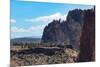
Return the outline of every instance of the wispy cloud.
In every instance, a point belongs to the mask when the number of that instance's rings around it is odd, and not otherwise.
[[[12,26],[11,31],[13,33],[15,33],[18,32],[16,33],[21,32],[29,32],[29,30],[23,28],[13,27]]]
[[[32,26],[28,28],[24,28],[12,27],[11,30],[12,33],[17,33],[15,32],[20,33],[24,33],[22,32],[27,33],[29,33],[42,30],[44,29],[45,25],[40,25],[42,26]]]
[[[47,16],[43,16],[31,19],[27,19],[24,21],[31,22],[44,22],[48,23],[54,20],[60,20],[58,19],[65,20],[66,19],[66,15],[62,15],[61,13],[57,12],[57,13]]]
[[[10,22],[12,23],[16,23],[16,20],[15,19],[11,19]]]
[[[45,26],[46,25],[40,25],[38,26],[33,26],[28,29],[29,30],[31,31],[36,30],[43,30]]]

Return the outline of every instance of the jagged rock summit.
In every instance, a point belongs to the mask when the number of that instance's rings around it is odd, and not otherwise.
[[[80,38],[83,25],[85,21],[84,19],[86,15],[85,14],[86,10],[76,9],[69,11],[68,15],[66,16],[66,20],[65,21],[61,21],[61,19],[57,20],[54,20],[45,27],[43,33],[41,41],[45,43],[53,43],[60,44],[63,45],[61,44],[71,45],[74,47],[72,48],[79,49],[80,45]]]

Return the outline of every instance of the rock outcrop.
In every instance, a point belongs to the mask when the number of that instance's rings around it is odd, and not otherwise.
[[[79,9],[74,9],[76,10],[69,11],[68,16],[67,16],[65,21],[61,21],[61,19],[57,20],[53,20],[52,22],[48,24],[49,25],[45,27],[42,38],[42,42],[46,43],[50,42],[51,43],[63,44],[72,45],[74,48],[79,49],[80,39],[80,34],[83,22],[83,15],[84,11]]]
[[[82,33],[80,40],[80,45],[81,43],[80,48],[79,61],[80,62],[86,62],[91,61],[95,61],[95,9],[88,9],[90,10],[85,10],[84,13],[85,18],[84,16],[84,22],[83,26]]]
[[[93,12],[93,9],[82,10],[80,9],[77,9],[69,11],[68,16],[67,16],[65,21],[61,21],[61,19],[57,20],[54,20],[45,27],[43,34],[42,39],[41,41],[45,43],[55,43],[63,45],[64,44],[68,45],[72,45],[73,47],[74,48],[79,50],[80,48],[80,38],[82,42],[83,41],[86,41],[84,40],[81,39],[83,39],[86,37],[88,37],[89,34],[90,36],[90,37],[94,35],[94,33],[95,32],[90,30],[94,28],[91,27],[91,25],[94,26],[94,24],[91,24],[94,22],[94,18],[95,18],[92,14],[91,12]],[[88,41],[90,40],[86,38],[87,41],[86,42],[90,42]],[[87,29],[85,26],[84,28],[83,25],[86,26],[87,24]],[[85,33],[81,33],[82,31],[85,31]],[[82,28],[83,28],[85,29],[83,30]],[[93,33],[89,33],[92,32],[93,32]],[[82,36],[80,35],[82,34]],[[83,49],[85,49],[84,47]]]

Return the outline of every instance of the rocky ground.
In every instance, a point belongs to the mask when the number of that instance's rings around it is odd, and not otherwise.
[[[34,48],[29,48],[25,49],[27,48],[24,49],[20,48],[17,46],[16,45],[16,49],[13,50],[14,47],[15,49],[14,45],[12,48],[11,46],[11,65],[12,67],[17,66],[22,66],[35,65],[39,65],[44,64],[42,65],[47,64],[55,64],[68,63],[72,63],[76,62],[77,56],[78,56],[78,52],[72,49],[68,48],[64,48],[64,49],[57,47],[50,47],[52,48],[48,47]]]

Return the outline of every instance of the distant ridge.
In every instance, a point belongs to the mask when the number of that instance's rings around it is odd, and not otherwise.
[[[11,43],[27,43],[40,42],[41,40],[41,38],[37,38],[27,37],[23,37],[19,38],[15,38],[11,39]]]

